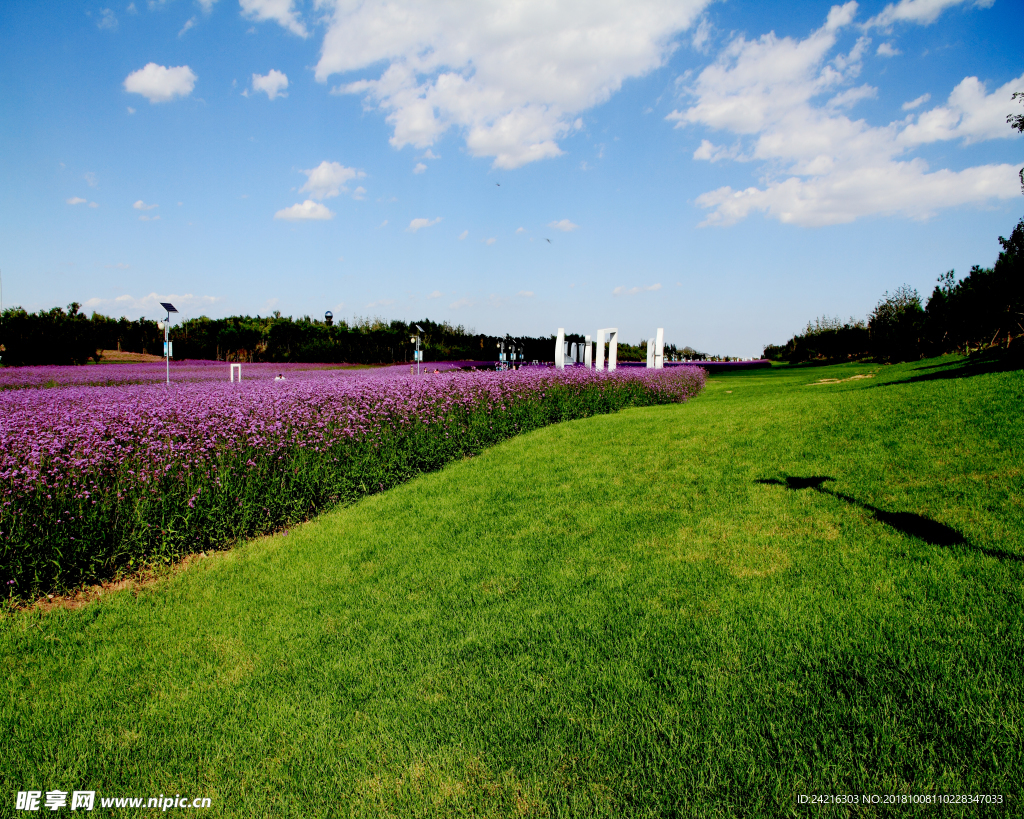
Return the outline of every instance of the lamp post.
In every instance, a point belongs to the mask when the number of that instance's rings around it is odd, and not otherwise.
[[[161,303],[161,305],[167,312],[167,317],[163,323],[164,337],[164,348],[166,363],[166,383],[169,387],[169,361],[171,349],[169,339],[169,332],[170,314],[179,312],[171,303]]]
[[[411,340],[415,345],[414,358],[416,362],[416,374],[420,376],[420,364],[421,358],[420,343],[421,339],[419,334],[423,334],[425,331],[418,325],[413,325],[419,333],[411,338]]]
[[[329,310],[325,312],[325,324],[329,327],[333,326],[333,313]]]

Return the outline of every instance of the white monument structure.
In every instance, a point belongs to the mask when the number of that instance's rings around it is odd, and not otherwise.
[[[647,341],[647,368],[652,368],[661,369],[664,365],[664,332],[663,328],[657,328],[656,338],[649,338]]]
[[[557,336],[555,348],[555,365],[556,369],[564,369],[565,363],[565,333],[564,328],[559,327],[557,332]]]
[[[241,380],[241,363],[230,363],[230,381],[233,383],[235,380],[235,374],[237,370],[238,379],[237,379],[240,384]]]
[[[596,357],[594,361],[594,366],[596,370],[603,370],[605,365],[605,347],[606,333],[608,336],[608,355],[607,362],[609,371],[615,370],[617,361],[617,338],[618,332],[617,328],[606,328],[598,330],[595,337],[596,349]]]

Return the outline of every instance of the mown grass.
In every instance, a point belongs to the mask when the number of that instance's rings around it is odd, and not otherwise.
[[[685,405],[636,409],[544,428],[293,529],[191,565],[177,576],[134,592],[116,593],[79,609],[9,614],[0,624],[0,782],[6,807],[19,789],[94,789],[105,795],[210,795],[216,816],[785,816],[881,815],[877,808],[800,806],[799,794],[1002,794],[1011,814],[1021,811],[1024,626],[1024,480],[1022,474],[1024,375],[944,359],[887,367],[862,364],[715,375],[703,396]]]

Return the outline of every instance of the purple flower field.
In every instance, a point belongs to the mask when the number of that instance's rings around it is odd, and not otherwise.
[[[376,492],[522,432],[554,422],[630,407],[686,401],[703,389],[705,374],[698,367],[601,373],[578,368],[561,371],[538,367],[500,373],[454,370],[410,377],[407,365],[369,370],[314,369],[279,365],[243,365],[243,383],[227,383],[227,365],[189,362],[172,370],[173,385],[134,383],[129,368],[148,371],[153,365],[102,365],[74,368],[21,368],[25,370],[68,370],[66,378],[107,367],[116,386],[64,386],[47,389],[7,389],[0,392],[0,580],[14,598],[110,577],[148,563],[166,561],[305,519],[330,505]]]

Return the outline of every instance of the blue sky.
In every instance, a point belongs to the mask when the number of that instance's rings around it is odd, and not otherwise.
[[[1024,5],[1016,0],[772,4],[694,0],[444,2],[440,0],[166,0],[58,5],[8,0],[0,9],[0,256],[4,303],[36,310],[77,301],[106,314],[155,317],[168,297],[188,316],[272,313],[447,320],[478,332],[547,335],[561,326],[579,333],[615,325],[633,343],[664,327],[667,341],[721,354],[757,356],[765,343],[781,343],[816,316],[865,317],[884,292],[909,283],[927,297],[940,273],[990,264],[1024,209],[1019,180],[1024,143],[1005,118],[1024,109],[1009,96],[1024,87],[1019,31],[1024,30]]]

